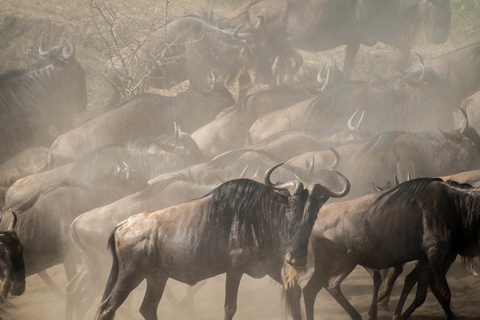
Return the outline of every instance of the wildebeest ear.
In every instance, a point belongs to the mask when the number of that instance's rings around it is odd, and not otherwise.
[[[283,195],[276,191],[272,190],[268,190],[268,194],[272,201],[283,204],[283,205],[288,206],[288,196]]]

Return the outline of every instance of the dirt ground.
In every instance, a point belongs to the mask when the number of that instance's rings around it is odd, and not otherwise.
[[[158,319],[188,320],[199,320],[222,319],[225,277],[223,275],[207,280],[194,297],[194,303],[193,308],[179,302],[185,296],[188,286],[175,281],[169,280],[168,285],[177,301],[173,300],[165,293],[158,309]],[[240,287],[236,320],[248,320],[252,319],[265,320],[284,319],[282,310],[280,285],[269,278],[253,279],[244,275]],[[7,309],[7,313],[1,316],[6,320],[42,320],[63,319],[65,310],[65,297],[54,294],[37,275],[27,278],[27,289],[24,295],[10,299],[14,307]],[[452,309],[459,320],[480,320],[480,277],[467,272],[460,262],[455,262],[448,274],[448,279],[452,295]],[[361,314],[364,319],[368,319],[368,310],[372,293],[372,279],[363,268],[357,267],[342,284],[342,290],[351,303]],[[349,317],[326,291],[322,290],[317,297],[315,307],[315,313],[316,319],[338,320],[349,319]],[[410,320],[437,320],[446,319],[442,310],[430,291],[423,305],[415,311]],[[138,312],[145,288],[142,283],[126,302],[130,315],[125,318],[118,314],[116,319],[143,319]],[[64,288],[65,282],[65,277],[61,266],[55,266],[47,271],[60,287]],[[403,274],[396,283],[391,299],[390,306],[393,311],[401,291],[403,280]],[[379,310],[378,319],[383,320],[391,319],[393,313],[383,310]],[[85,316],[85,319],[93,319],[98,303],[97,301]],[[412,264],[406,264],[404,275],[412,268]],[[412,301],[413,295],[411,293],[406,305]]]

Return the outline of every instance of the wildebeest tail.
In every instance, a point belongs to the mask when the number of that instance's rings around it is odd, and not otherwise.
[[[114,228],[111,233],[108,239],[108,247],[112,254],[113,259],[111,271],[106,285],[105,291],[102,298],[102,302],[104,302],[109,296],[113,289],[118,277],[119,266],[118,259],[115,248],[115,234],[116,228]]]

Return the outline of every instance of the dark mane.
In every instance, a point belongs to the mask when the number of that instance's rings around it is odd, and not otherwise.
[[[370,151],[380,151],[390,146],[393,141],[400,135],[406,134],[411,137],[415,139],[419,142],[426,145],[432,145],[434,142],[439,144],[443,144],[448,140],[456,142],[461,138],[454,133],[449,133],[441,131],[427,131],[417,132],[395,131],[388,131],[368,139],[361,151],[362,154],[366,153]]]
[[[382,194],[374,201],[373,205],[377,205],[386,197],[390,195],[387,199],[383,205],[383,207],[393,206],[396,202],[401,201],[408,201],[408,203],[412,203],[425,189],[429,184],[435,181],[443,182],[443,180],[439,178],[420,178],[407,181],[393,188],[388,190]]]
[[[352,80],[350,81],[346,81],[333,86],[329,87],[324,91],[315,99],[311,102],[308,108],[308,115],[316,117],[320,115],[324,110],[331,110],[335,112],[337,107],[341,106],[346,104],[353,90],[357,89],[359,84],[368,85],[363,81]]]
[[[453,180],[449,180],[451,179],[447,180],[444,182],[451,186],[459,189],[466,190],[470,190],[475,189],[477,188],[467,183],[459,183]]]
[[[268,188],[267,186],[258,182],[247,179],[238,179],[226,182],[216,188],[206,195],[212,197],[211,204],[207,214],[208,225],[211,226],[205,235],[207,239],[218,238],[229,241],[229,247],[231,251],[244,248],[251,245],[261,247],[269,235],[263,228],[267,226],[265,221],[277,226],[278,230],[283,230],[279,227],[283,222],[283,217],[279,218],[285,213],[286,208],[282,205],[271,200],[267,194]],[[217,232],[222,232],[227,233],[221,235]],[[282,244],[276,243],[277,246]]]

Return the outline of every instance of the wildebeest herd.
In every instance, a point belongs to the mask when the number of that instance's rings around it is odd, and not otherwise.
[[[22,177],[1,186],[0,255],[0,300],[6,305],[8,295],[21,295],[25,290],[25,277],[37,274],[54,290],[58,290],[45,270],[62,263],[68,280],[65,319],[83,319],[88,309],[96,309],[96,319],[113,319],[116,313],[129,314],[120,307],[135,288],[146,279],[146,289],[139,313],[147,320],[162,318],[162,310],[157,308],[170,278],[190,285],[226,273],[224,317],[231,320],[236,313],[238,290],[243,273],[257,279],[268,275],[281,285],[290,318],[314,320],[316,294],[324,287],[353,320],[362,317],[343,294],[339,286],[358,264],[373,276],[373,294],[368,318],[377,320],[377,303],[388,304],[391,288],[406,262],[415,261],[415,268],[407,277],[393,317],[406,320],[424,301],[429,287],[449,320],[454,318],[446,273],[458,255],[472,269],[480,252],[480,124],[480,41],[443,55],[421,57],[411,66],[410,49],[420,35],[428,42],[444,43],[450,35],[450,0],[259,0],[234,18],[190,15],[173,18],[150,35],[135,52],[141,68],[149,68],[149,76],[127,97],[121,87],[128,72],[120,60],[109,60],[104,69],[113,97],[101,113],[79,124],[75,120],[87,109],[86,73],[74,55],[79,49],[67,38],[64,45],[47,49],[41,39],[36,64],[0,74],[0,165],[28,148],[49,147],[48,163],[33,174],[18,172]],[[351,80],[355,56],[361,44],[371,46],[379,41],[399,48],[398,74]],[[313,53],[347,44],[342,72],[334,58],[317,67],[304,63],[303,50]],[[168,89],[187,81],[189,88],[171,97],[147,91],[151,89]],[[385,188],[373,188],[371,184],[383,186],[393,176],[414,178]],[[414,302],[404,311],[405,299],[417,282]]]

